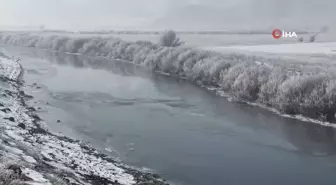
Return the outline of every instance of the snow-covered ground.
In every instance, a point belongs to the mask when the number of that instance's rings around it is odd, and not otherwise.
[[[336,42],[318,42],[316,43],[295,43],[272,45],[255,45],[251,46],[241,45],[228,46],[214,47],[202,47],[202,49],[218,52],[223,54],[234,53],[238,53],[247,55],[252,56],[257,56],[270,59],[263,64],[274,65],[280,65],[291,68],[301,68],[304,66],[310,68],[323,68],[324,71],[328,71],[335,74],[336,64]],[[278,60],[281,59],[281,61]]]
[[[332,54],[336,54],[336,42],[323,42],[321,43],[296,43],[286,44],[270,45],[266,45],[244,46],[243,45],[237,46],[232,46],[214,47],[210,47],[206,49],[212,49],[212,50],[221,52],[226,51],[239,51],[264,53],[283,54],[324,54],[328,55]]]

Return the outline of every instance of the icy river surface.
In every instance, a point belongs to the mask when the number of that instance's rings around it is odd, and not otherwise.
[[[164,178],[177,184],[194,185],[242,185],[246,184],[269,185],[334,185],[336,181],[336,134],[334,129],[283,117],[262,109],[243,104],[232,103],[197,86],[174,78],[154,74],[125,62],[91,58],[80,56],[23,48],[6,47],[1,49],[8,54],[21,59],[21,63],[25,69],[26,93],[34,96],[30,103],[38,108],[40,116],[45,120],[53,131],[88,141],[95,147],[129,164],[143,169],[152,170],[161,174]]]

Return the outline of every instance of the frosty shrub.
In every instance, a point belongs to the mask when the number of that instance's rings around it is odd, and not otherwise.
[[[159,44],[160,46],[169,47],[174,47],[181,46],[183,44],[177,36],[175,31],[170,30],[165,32],[160,36]]]
[[[147,41],[129,42],[114,38],[105,38],[95,37],[89,38],[61,36],[45,36],[29,34],[20,34],[14,33],[0,34],[0,43],[4,44],[25,46],[64,52],[77,53],[84,55],[96,57],[101,56],[111,59],[120,59],[130,61],[135,64],[146,67],[154,71],[164,72],[168,74],[189,80],[205,86],[213,86],[221,90],[225,91],[225,93],[242,101],[254,102],[275,108],[279,111],[290,114],[300,114],[317,119],[336,123],[335,117],[336,105],[336,76],[332,68],[326,67],[321,65],[317,66],[309,63],[294,63],[289,60],[258,57],[236,53],[227,53],[227,54],[212,52],[184,46],[176,47],[170,47],[179,45],[180,41],[176,37],[175,32],[168,31],[161,37],[160,44],[155,44]],[[103,60],[107,64],[110,60]],[[84,62],[78,61],[78,65]],[[100,65],[96,63],[94,65]]]
[[[20,166],[16,164],[12,164],[8,163],[9,164],[0,164],[0,184],[5,185],[23,185],[27,184],[23,182],[23,177],[21,174],[21,166]]]

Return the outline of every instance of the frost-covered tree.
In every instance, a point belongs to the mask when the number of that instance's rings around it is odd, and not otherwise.
[[[315,42],[316,38],[317,35],[314,35],[309,38],[309,42]]]
[[[165,32],[160,36],[159,44],[162,46],[167,47],[175,47],[179,46],[183,44],[177,36],[175,31],[170,30]]]

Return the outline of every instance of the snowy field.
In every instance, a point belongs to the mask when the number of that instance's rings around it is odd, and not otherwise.
[[[244,46],[265,45],[291,44],[297,43],[298,38],[288,38],[280,40],[274,39],[271,35],[271,30],[269,34],[209,34],[182,34],[178,36],[189,45],[197,47],[208,47],[235,46]],[[117,37],[127,41],[148,40],[155,43],[159,40],[159,35],[140,35],[120,34],[116,35],[116,34],[105,35],[111,37]],[[336,42],[336,34],[328,33],[330,34],[324,33],[326,34],[321,34],[316,37],[316,42]],[[307,41],[311,34],[303,34],[298,36],[303,38]]]
[[[336,55],[336,42],[323,42],[319,43],[295,43],[289,44],[267,45],[261,45],[247,46],[243,45],[220,47],[215,47],[209,48],[219,52],[227,50],[234,51],[242,51],[258,53],[284,54],[301,54],[312,55],[316,54],[327,55]]]
[[[300,63],[311,64],[311,65],[316,64],[326,65],[334,65],[336,60],[336,42],[319,42],[315,43],[298,43],[263,45],[255,45],[251,46],[241,45],[228,46],[210,47],[202,47],[203,49],[218,52],[225,54],[235,52],[246,54],[276,59],[279,58],[287,60],[292,64],[296,62],[300,64]]]

